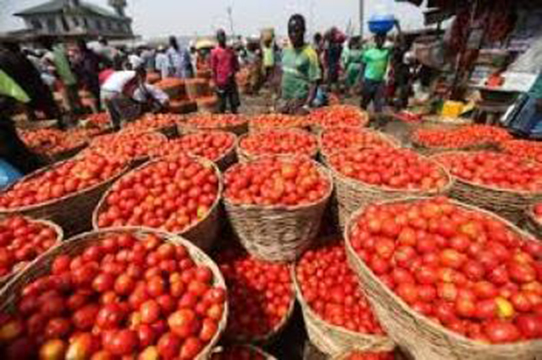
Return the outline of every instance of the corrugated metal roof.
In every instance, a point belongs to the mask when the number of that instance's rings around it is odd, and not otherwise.
[[[45,3],[26,9],[15,14],[15,16],[27,16],[32,15],[52,13],[59,12],[68,7],[66,0],[52,0]],[[79,11],[85,12],[103,17],[122,19],[129,19],[121,16],[108,9],[102,7],[91,3],[80,1],[80,4],[78,8]]]

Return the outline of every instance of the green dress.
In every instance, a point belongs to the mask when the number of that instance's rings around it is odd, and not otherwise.
[[[351,49],[348,53],[347,57],[345,61],[346,77],[346,84],[348,88],[351,88],[358,84],[360,79],[360,75],[362,67],[363,54],[362,50],[356,49]]]

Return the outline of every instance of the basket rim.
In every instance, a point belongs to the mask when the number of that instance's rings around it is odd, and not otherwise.
[[[249,210],[296,211],[317,206],[328,201],[334,190],[334,181],[328,169],[323,165],[314,160],[304,156],[276,155],[272,156],[267,155],[258,157],[244,164],[240,163],[234,164],[224,173],[224,177],[228,171],[233,171],[236,167],[244,166],[251,163],[270,158],[274,158],[285,159],[285,160],[301,158],[312,162],[316,167],[320,174],[328,180],[329,186],[328,193],[320,199],[310,203],[298,205],[269,205],[247,204],[240,204],[233,202],[227,198],[225,194],[226,190],[226,187],[224,183],[223,201],[226,206],[244,209],[245,210]]]
[[[0,208],[0,216],[8,214],[18,213],[31,211],[63,202],[81,195],[87,194],[101,186],[105,185],[111,181],[115,181],[129,170],[129,162],[125,162],[119,171],[109,179],[104,180],[85,189],[73,193],[67,194],[59,198],[49,200],[45,202],[14,208]],[[14,186],[18,184],[41,175],[50,170],[67,162],[80,160],[85,155],[76,156],[76,157],[57,162],[39,169],[21,178],[1,191],[0,194],[5,193],[12,190]],[[99,154],[103,156],[105,155]]]
[[[234,152],[236,147],[236,143],[238,136],[234,133],[230,131],[226,131],[221,129],[196,129],[196,130],[183,134],[181,134],[178,138],[168,141],[172,142],[176,142],[181,140],[184,138],[191,136],[202,134],[215,133],[219,133],[228,136],[233,139],[233,143],[227,150],[227,151],[222,154],[216,159],[211,159],[205,158],[207,159],[215,163],[219,162]],[[187,153],[190,156],[206,158],[202,156],[194,154],[188,150]],[[150,158],[164,157],[165,156],[157,155]]]
[[[358,255],[352,246],[350,239],[350,230],[356,223],[359,218],[365,211],[367,207],[362,207],[355,211],[348,220],[343,233],[345,241],[345,247],[355,260],[357,264],[363,268],[378,285],[396,304],[399,307],[417,322],[423,322],[427,324],[435,330],[446,335],[455,341],[465,343],[469,343],[479,348],[492,349],[513,349],[519,346],[536,343],[542,345],[542,339],[528,340],[524,340],[520,342],[501,344],[492,344],[480,342],[469,338],[451,330],[412,309],[409,305],[384,284],[373,272]],[[499,216],[487,210],[452,199],[448,199],[449,202],[468,211],[476,211],[504,223],[507,228],[512,230],[523,237],[523,241],[530,241],[537,242],[532,235],[521,229],[506,219]],[[380,205],[404,203],[417,202],[430,199],[433,197],[421,197],[406,197],[399,199],[377,202],[371,205]],[[359,278],[359,274],[355,275]]]
[[[310,305],[306,302],[298,280],[297,279],[297,268],[299,264],[300,257],[296,262],[291,265],[291,269],[290,271],[295,290],[296,297],[302,308],[303,312],[307,312],[312,317],[318,321],[324,323],[328,327],[335,331],[344,333],[350,336],[357,337],[372,337],[376,338],[389,339],[387,336],[383,335],[372,334],[356,332],[337,325],[332,324],[326,321],[313,311]],[[376,313],[375,316],[376,319]]]
[[[316,157],[320,149],[317,137],[308,131],[300,128],[294,127],[288,127],[284,128],[266,128],[261,130],[257,132],[249,132],[240,136],[236,139],[235,148],[237,152],[247,159],[255,159],[262,156],[284,155],[289,156],[309,156],[313,158]],[[243,141],[247,139],[248,137],[261,135],[268,133],[295,133],[306,136],[314,141],[314,148],[310,154],[285,153],[275,154],[271,153],[257,154],[251,154],[250,152],[243,148]]]
[[[542,196],[542,189],[538,192],[531,192],[524,190],[500,189],[488,186],[489,185],[478,184],[468,180],[463,179],[455,175],[450,172],[450,176],[454,178],[456,182],[465,184],[474,187],[481,188],[485,190],[494,192],[503,193],[528,197],[533,197]],[[429,157],[435,161],[440,163],[438,159],[440,157],[448,155],[458,155],[469,156],[478,152],[484,152],[483,150],[481,151],[468,152],[466,151],[447,151],[439,154],[435,154]],[[542,168],[542,162],[538,165]],[[526,162],[532,162],[529,160],[525,159]],[[443,168],[447,168],[445,166],[441,164]]]
[[[247,348],[257,353],[262,356],[267,360],[276,360],[276,358],[259,347],[249,343],[234,343],[232,344],[226,344],[218,346],[213,349],[210,354],[210,359],[212,360],[213,359],[213,355],[222,353],[223,352],[229,347],[238,347]]]
[[[25,277],[25,273],[29,271],[31,267],[38,268],[42,268],[45,262],[49,260],[53,257],[53,251],[63,251],[65,247],[85,240],[89,242],[99,241],[101,236],[106,236],[110,234],[129,233],[139,240],[141,234],[152,234],[156,235],[164,242],[168,242],[185,247],[190,255],[190,258],[197,264],[203,264],[209,267],[213,274],[213,286],[221,287],[227,291],[227,285],[223,276],[218,266],[210,256],[186,239],[179,235],[146,227],[124,227],[120,228],[111,228],[100,230],[86,232],[70,238],[63,242],[58,244],[39,256],[35,261],[18,274],[5,286],[0,291],[0,299],[4,300],[0,303],[4,305],[10,297],[20,299],[21,293],[14,293],[9,290],[17,283],[28,284],[29,280]],[[229,303],[227,298],[224,302],[224,308],[222,316],[218,324],[218,329],[214,336],[198,354],[197,359],[204,359],[202,355],[211,353],[212,349],[226,329],[229,312]],[[50,274],[50,267],[46,272]],[[84,245],[81,249],[85,249]]]
[[[348,148],[344,149],[339,149],[335,151],[326,151],[326,148],[324,146],[324,137],[328,132],[342,130],[355,131],[361,133],[365,133],[370,134],[382,139],[386,143],[393,147],[397,148],[401,147],[399,140],[392,136],[376,130],[364,127],[342,126],[344,127],[335,127],[322,130],[318,135],[318,143],[320,152],[323,156],[328,157],[339,151],[348,150]],[[365,146],[362,148],[373,148],[377,146]]]
[[[214,171],[218,180],[218,184],[217,195],[212,205],[204,217],[178,233],[172,233],[181,236],[192,230],[208,219],[220,203],[224,189],[222,174],[214,162],[205,158],[191,155],[185,155],[205,167],[210,166]],[[175,156],[167,156],[163,157],[158,157],[150,160],[124,174],[116,180],[102,196],[93,211],[92,216],[92,226],[95,231],[114,228],[115,227],[100,228],[98,225],[98,216],[102,211],[108,197],[111,193],[115,184],[126,176],[129,176],[149,166],[153,165],[169,158],[175,158]],[[166,232],[166,230],[158,228],[155,230]],[[127,228],[131,226],[123,226],[119,228]]]
[[[407,194],[411,196],[433,194],[440,194],[448,192],[454,185],[455,179],[443,165],[436,161],[431,159],[431,158],[414,152],[418,157],[431,163],[436,166],[445,176],[448,180],[446,185],[441,189],[432,189],[428,190],[418,189],[398,189],[385,186],[379,186],[371,185],[361,181],[347,177],[335,169],[326,158],[326,163],[334,178],[336,178],[356,188],[363,187],[363,190],[367,190],[375,192],[385,192],[391,194],[398,193],[403,194]],[[372,150],[376,148],[364,148],[362,149],[343,150],[334,153],[333,155],[340,153],[347,153],[361,151]],[[409,151],[409,149],[397,148],[397,150]]]

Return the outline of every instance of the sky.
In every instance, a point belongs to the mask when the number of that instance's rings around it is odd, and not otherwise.
[[[260,29],[266,27],[275,27],[277,34],[285,34],[288,17],[292,14],[298,12],[306,16],[310,32],[324,31],[332,26],[336,26],[344,30],[350,22],[358,29],[359,0],[128,0],[127,12],[134,20],[134,32],[146,38],[159,37],[171,34],[188,36],[213,34],[217,28],[225,28],[229,33],[230,29],[227,8],[231,7],[235,33],[249,36],[259,34]],[[417,29],[423,27],[423,16],[419,8],[407,3],[397,3],[393,0],[365,0],[366,17],[381,13],[392,13],[398,18],[405,29]],[[23,22],[12,16],[13,13],[34,5],[44,2],[44,0],[0,0],[0,32],[23,28]],[[108,0],[86,0],[101,5],[106,5]]]

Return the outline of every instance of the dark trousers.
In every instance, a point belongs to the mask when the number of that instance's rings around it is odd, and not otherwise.
[[[361,107],[366,110],[372,101],[373,102],[374,110],[377,114],[378,113],[382,112],[384,104],[384,99],[385,85],[384,81],[376,81],[368,79],[363,79],[363,85],[362,94]]]
[[[37,155],[27,148],[23,141],[21,140],[11,119],[4,117],[0,117],[0,157],[6,161],[22,173],[27,174],[36,170],[45,165],[45,162]]]
[[[217,90],[218,104],[218,113],[225,113],[229,105],[231,113],[236,114],[239,106],[240,106],[240,102],[238,90],[235,80],[233,80],[224,86],[218,86],[216,92]]]

